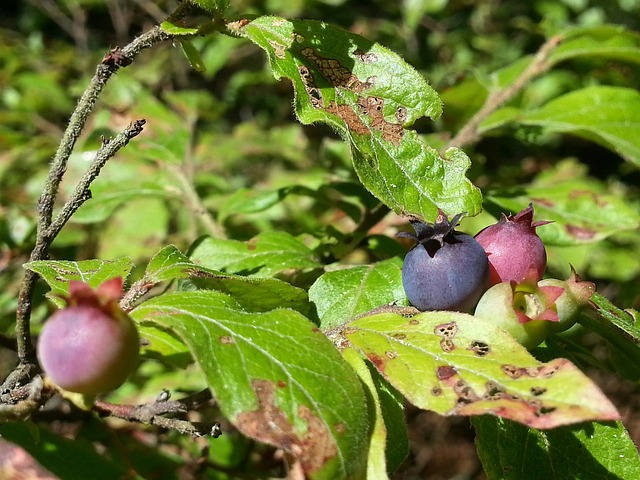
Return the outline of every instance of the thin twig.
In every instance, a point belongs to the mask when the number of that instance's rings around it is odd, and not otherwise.
[[[55,200],[62,179],[67,167],[67,163],[75,144],[81,133],[100,93],[111,76],[120,68],[127,65],[144,49],[168,39],[170,35],[157,27],[139,37],[122,49],[117,50],[117,57],[112,51],[103,59],[89,85],[81,97],[71,117],[52,163],[46,183],[38,203],[38,219],[36,243],[30,257],[30,261],[45,259],[55,235],[66,221],[64,216],[58,216],[56,224],[52,227],[52,217]],[[31,297],[38,277],[34,272],[27,270],[23,279],[18,299],[18,307],[16,313],[16,328],[18,357],[21,363],[34,361],[34,350],[30,336]],[[78,198],[72,198],[63,208],[63,212],[75,211],[73,206],[78,203]],[[118,137],[108,144],[108,147],[118,147]],[[80,197],[86,200],[88,185],[80,193]]]
[[[58,234],[71,217],[87,200],[91,198],[90,186],[106,163],[111,158],[122,148],[128,144],[130,140],[141,133],[143,126],[146,122],[143,118],[129,124],[125,130],[112,139],[104,141],[101,147],[96,154],[89,168],[85,173],[77,185],[73,193],[62,209],[58,214],[47,230],[43,235],[43,239],[47,242],[51,242]]]
[[[482,107],[450,141],[443,147],[442,152],[452,147],[456,147],[460,148],[475,142],[481,137],[478,131],[479,124],[498,108],[513,97],[529,82],[549,69],[551,65],[549,58],[551,52],[562,42],[563,38],[561,35],[556,35],[547,40],[541,47],[530,63],[515,81],[505,88],[490,93]]]
[[[212,399],[211,391],[207,389],[177,401],[158,401],[149,404],[135,405],[119,405],[97,400],[93,406],[93,411],[102,416],[110,416],[149,425],[157,426],[167,429],[175,430],[182,434],[188,434],[195,437],[209,436],[218,437],[221,433],[219,423],[191,422],[176,418],[168,418],[163,415],[170,414],[185,414],[190,410],[194,410]]]

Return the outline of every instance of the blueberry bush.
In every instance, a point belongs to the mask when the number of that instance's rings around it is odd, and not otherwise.
[[[2,387],[0,391],[0,476],[16,480],[27,468],[44,478],[181,479],[287,478],[292,479],[483,478],[491,479],[640,478],[638,403],[640,372],[640,234],[640,26],[638,1],[516,2],[306,0],[297,2],[246,0],[33,1],[3,6],[0,91],[0,308]]]

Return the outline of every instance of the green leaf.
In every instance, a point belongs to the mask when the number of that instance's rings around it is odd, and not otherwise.
[[[534,204],[536,220],[545,220],[555,222],[539,227],[536,231],[546,245],[573,245],[598,242],[617,232],[636,230],[640,225],[640,215],[630,207],[624,193],[613,194],[608,192],[603,182],[585,175],[585,168],[575,162],[569,161],[560,163],[554,168],[547,171],[530,184],[500,191],[495,191],[485,196],[487,207],[497,217],[501,212],[516,213],[530,203]]]
[[[193,44],[190,40],[186,40],[178,39],[178,43],[179,43],[192,68],[198,72],[206,72],[206,67],[198,50]]]
[[[49,472],[59,478],[70,479],[90,478],[94,480],[110,480],[118,478],[142,479],[130,471],[124,463],[114,462],[97,453],[95,447],[89,442],[80,438],[71,440],[54,434],[44,429],[36,429],[38,439],[34,438],[33,431],[29,423],[25,422],[16,422],[0,424],[0,437],[21,447]],[[35,478],[25,471],[23,478]],[[13,456],[17,458],[19,452],[14,452]]]
[[[189,36],[194,35],[198,33],[199,27],[195,26],[183,26],[176,23],[170,19],[168,19],[160,23],[160,28],[167,33],[171,35],[178,36]]]
[[[489,322],[458,312],[426,312],[410,318],[394,313],[377,314],[357,319],[345,327],[342,333],[346,340],[365,355],[388,381],[416,406],[445,415],[472,415],[491,414],[511,419],[536,428],[546,429],[587,420],[618,420],[619,415],[615,408],[592,381],[566,359],[556,359],[547,363],[540,363],[509,335]]]
[[[622,331],[626,337],[634,343],[640,344],[640,330],[633,316],[628,312],[617,307],[602,295],[596,292],[589,300],[596,306],[596,310],[599,315],[608,321],[618,329]]]
[[[640,63],[640,33],[627,31],[622,25],[604,25],[595,27],[579,27],[570,29],[562,33],[564,39],[552,52],[548,59],[553,65],[569,59],[584,57],[591,58],[600,58],[624,61],[632,63]]]
[[[398,301],[406,303],[406,297],[401,280],[401,272],[402,260],[395,258],[370,265],[356,267],[328,272],[319,277],[309,290],[309,299],[315,304],[321,327],[325,330],[345,323],[379,306]]]
[[[430,219],[436,218],[438,207],[450,214],[464,212],[474,215],[480,211],[481,194],[464,175],[471,162],[462,152],[449,153],[444,159],[432,148],[424,144],[415,132],[406,128],[423,116],[437,118],[441,112],[441,101],[422,76],[393,52],[360,36],[323,22],[284,19],[276,17],[260,17],[252,21],[230,26],[232,32],[245,36],[265,50],[276,78],[286,77],[292,80],[295,91],[295,110],[301,123],[325,122],[334,127],[351,146],[354,167],[363,185],[396,212],[410,213]]]
[[[476,430],[476,446],[486,474],[489,480],[520,480],[524,478],[580,478],[592,480],[600,479],[605,480],[614,478],[625,479],[640,478],[640,460],[637,449],[621,422],[591,423],[583,423],[543,431],[527,428],[511,421],[487,416],[473,418],[472,423]]]
[[[109,218],[119,207],[136,202],[144,198],[175,199],[180,197],[175,191],[168,187],[167,183],[158,177],[157,181],[140,181],[140,179],[130,180],[115,179],[111,181],[98,181],[92,188],[93,199],[83,204],[73,216],[73,222],[78,223],[100,223]]]
[[[523,125],[541,127],[548,132],[569,133],[590,140],[614,151],[633,164],[640,167],[640,137],[637,133],[640,129],[640,91],[628,88],[605,86],[591,86],[565,94],[547,103],[539,109],[529,112],[524,112],[517,122]]]
[[[185,341],[203,372],[224,415],[245,435],[273,445],[298,458],[305,473],[312,479],[364,479],[368,449],[369,427],[367,402],[362,385],[355,373],[320,330],[299,313],[283,309],[260,313],[245,312],[233,298],[218,292],[194,291],[162,295],[144,303],[131,313],[139,321],[152,322],[174,331]]]
[[[318,268],[322,266],[316,258],[314,253],[300,241],[286,232],[263,232],[247,242],[214,238],[209,237],[204,239],[196,246],[191,255],[192,262],[213,269],[234,273],[241,273],[251,276],[257,276],[261,277],[270,276],[288,269],[307,269]]]
[[[186,368],[189,364],[193,362],[190,352],[185,343],[170,332],[165,331],[153,325],[137,325],[142,342],[142,353],[146,357],[158,360],[175,366],[179,368]]]
[[[229,7],[230,0],[187,0],[192,4],[197,6],[206,12],[210,14],[215,15],[222,14]]]
[[[179,279],[190,279],[181,283],[181,289],[213,289],[229,294],[244,308],[250,311],[267,311],[281,307],[293,308],[304,314],[309,314],[311,306],[307,294],[304,290],[281,280],[273,278],[250,278],[242,276],[224,273],[197,264],[183,254],[174,246],[170,245],[159,251],[148,264],[143,279],[145,283],[152,284]]]
[[[387,467],[387,452],[396,448],[398,444],[389,444],[387,434],[387,425],[384,418],[381,404],[381,400],[373,374],[364,360],[357,351],[351,348],[347,348],[341,352],[345,359],[354,369],[368,390],[369,395],[372,400],[375,420],[368,454],[369,460],[367,464],[367,473],[366,478],[369,480],[383,480],[389,478],[387,473],[394,470]],[[405,444],[408,449],[408,443],[405,430]],[[401,417],[400,424],[404,425]]]
[[[107,280],[118,277],[127,278],[133,266],[132,259],[128,257],[124,257],[111,261],[94,259],[79,261],[33,261],[22,265],[27,269],[39,274],[52,290],[48,295],[58,306],[64,305],[59,296],[68,296],[68,284],[70,280],[80,280],[95,288]]]

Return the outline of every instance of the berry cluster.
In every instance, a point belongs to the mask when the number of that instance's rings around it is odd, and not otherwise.
[[[405,256],[402,271],[402,281],[408,300],[419,310],[448,310],[468,312],[475,308],[474,315],[491,321],[510,333],[527,348],[533,348],[540,344],[549,333],[558,333],[571,327],[576,321],[579,313],[595,290],[594,283],[583,281],[574,271],[567,280],[543,279],[547,260],[545,247],[536,232],[536,227],[550,223],[545,221],[533,222],[534,209],[531,204],[514,216],[502,215],[498,222],[480,231],[474,238],[455,229],[462,215],[456,215],[450,222],[442,211],[434,224],[411,220],[416,234],[401,232],[398,236],[411,238],[417,243]]]

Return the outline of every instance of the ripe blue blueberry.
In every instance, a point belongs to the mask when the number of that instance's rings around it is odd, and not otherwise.
[[[413,238],[417,243],[405,256],[402,271],[402,282],[408,299],[418,310],[450,310],[467,312],[473,308],[487,287],[489,268],[487,257],[483,248],[474,238],[455,229],[463,214],[456,215],[450,222],[441,210],[435,223],[431,224],[415,220],[411,222],[417,234],[401,232],[397,236]]]

